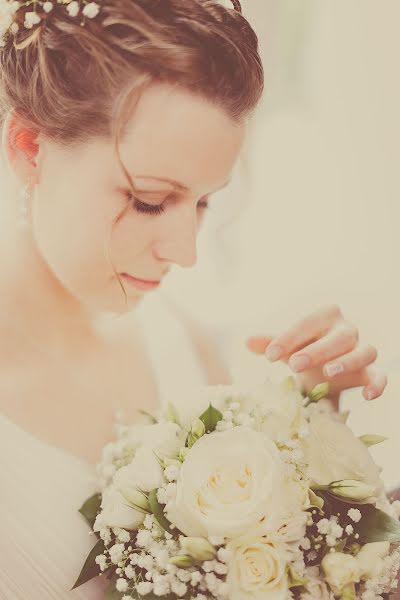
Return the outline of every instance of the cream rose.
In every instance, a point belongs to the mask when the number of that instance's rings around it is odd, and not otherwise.
[[[227,548],[229,555],[227,579],[230,600],[286,600],[288,592],[288,579],[286,573],[286,558],[284,552],[277,546],[263,537],[243,536],[229,542]]]
[[[345,424],[337,420],[332,419],[329,415],[321,413],[313,413],[310,418],[310,433],[303,441],[303,448],[305,456],[305,460],[308,465],[308,475],[316,484],[327,485],[334,481],[347,480],[359,480],[375,489],[375,495],[378,495],[382,488],[379,469],[375,463],[367,448],[353,433]]]
[[[326,580],[330,586],[335,595],[340,595],[343,589],[349,584],[359,582],[361,573],[358,561],[352,555],[339,552],[335,552],[326,554],[321,563],[321,567],[325,575]]]
[[[284,468],[277,448],[267,435],[245,427],[236,427],[230,430],[203,436],[192,448],[183,464],[178,478],[176,499],[167,506],[167,516],[185,535],[199,537],[219,536],[234,537],[255,529],[258,533],[264,528],[270,514],[277,518],[282,512],[287,512],[286,489],[284,483]]]

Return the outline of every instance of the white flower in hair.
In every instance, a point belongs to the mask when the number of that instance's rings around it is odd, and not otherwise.
[[[10,2],[6,0],[0,0],[0,47],[3,47],[5,44],[5,36],[8,31],[13,23],[13,18],[12,16],[18,9],[20,5],[17,1]]]
[[[34,11],[30,11],[25,13],[25,20],[24,24],[26,28],[30,29],[31,28],[35,25],[41,22],[41,17]]]
[[[99,12],[100,7],[99,6],[96,2],[91,2],[87,4],[86,5],[82,11],[85,16],[89,18],[93,18],[96,17]]]
[[[68,4],[67,9],[68,12],[71,17],[75,17],[78,15],[80,8],[79,3],[75,0],[74,0]]]
[[[49,13],[53,9],[53,5],[52,2],[48,1],[46,1],[45,3],[44,1],[43,8],[44,12]]]

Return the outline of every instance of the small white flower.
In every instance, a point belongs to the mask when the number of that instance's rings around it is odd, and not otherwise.
[[[220,548],[217,553],[218,560],[221,562],[226,563],[228,562],[231,556],[231,552],[225,548]]]
[[[129,542],[130,538],[130,536],[129,532],[121,528],[114,528],[113,531],[119,542]]]
[[[94,2],[87,3],[83,10],[83,14],[89,18],[93,18],[96,17],[99,12],[100,8],[98,4]]]
[[[194,587],[199,584],[202,580],[202,575],[199,571],[195,571],[191,573],[191,585]]]
[[[223,419],[226,421],[232,421],[233,417],[234,416],[232,411],[231,410],[227,410],[223,412]]]
[[[317,523],[317,528],[318,532],[325,535],[329,533],[330,529],[330,523],[328,519],[324,518]]]
[[[352,525],[350,524],[346,526],[345,531],[347,535],[351,535],[353,533],[354,529]]]
[[[122,592],[126,592],[128,589],[128,584],[127,580],[126,580],[122,578],[118,579],[116,583],[116,587],[117,591]]]
[[[214,569],[215,573],[219,574],[220,575],[226,575],[228,570],[227,565],[224,564],[217,561],[215,561]]]
[[[41,17],[34,11],[29,11],[25,13],[25,27],[30,28],[34,25],[40,23],[41,19]]]
[[[150,571],[153,569],[154,563],[154,559],[152,556],[148,555],[143,555],[145,556],[139,556],[137,563],[137,565],[141,568],[145,569],[146,571]]]
[[[137,584],[136,589],[139,595],[143,595],[144,596],[152,592],[153,586],[154,585],[150,582],[141,582]]]
[[[109,550],[110,558],[113,564],[117,564],[122,560],[125,549],[125,548],[124,544],[114,544]]]
[[[68,4],[67,9],[68,12],[71,17],[75,17],[78,15],[80,8],[79,3],[76,1],[78,0],[74,0]]]
[[[156,563],[159,568],[164,569],[165,569],[168,564],[169,559],[169,555],[168,551],[165,549],[159,551],[156,557]]]
[[[357,523],[360,521],[362,516],[360,510],[355,508],[350,508],[347,514],[352,521],[356,523]]]
[[[173,593],[177,595],[178,597],[182,597],[186,594],[187,590],[187,587],[185,583],[178,581],[173,581],[171,585],[171,589]]]
[[[152,544],[153,540],[153,538],[151,532],[147,530],[140,530],[137,535],[136,542],[139,547],[147,548]]]
[[[192,573],[189,571],[185,569],[178,569],[176,575],[179,580],[184,583],[188,583],[192,578]]]
[[[44,12],[49,13],[53,8],[53,3],[49,1],[45,1],[47,2],[44,2],[43,7]]]
[[[125,574],[128,579],[133,579],[135,576],[135,570],[132,565],[128,565],[125,569]]]
[[[164,471],[164,473],[168,481],[172,482],[176,481],[179,475],[180,468],[175,465],[169,465]]]
[[[310,550],[311,546],[311,543],[309,538],[303,538],[303,540],[301,542],[300,547],[304,550]]]

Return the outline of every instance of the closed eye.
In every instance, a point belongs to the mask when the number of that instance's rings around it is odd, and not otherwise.
[[[129,191],[129,201],[132,203],[133,209],[142,214],[156,215],[160,215],[165,211],[166,207],[166,202],[159,204],[149,204],[144,202],[138,198],[134,196]],[[208,195],[198,202],[197,209],[201,211],[205,210],[209,208]]]

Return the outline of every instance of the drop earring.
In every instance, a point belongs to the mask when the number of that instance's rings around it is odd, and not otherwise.
[[[31,195],[30,192],[30,188],[29,184],[26,184],[23,189],[20,195],[20,204],[19,208],[17,221],[17,225],[19,229],[27,229],[29,226],[28,211],[29,213],[29,203]]]

